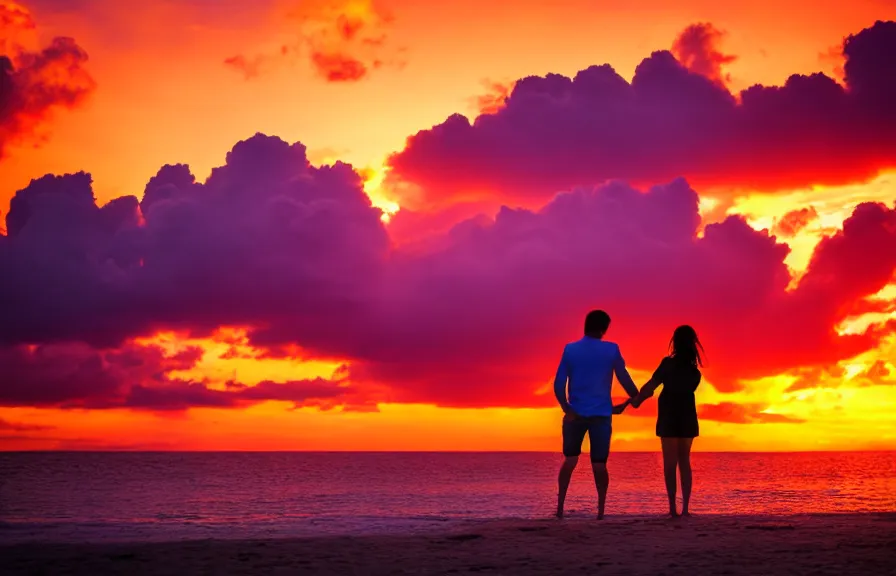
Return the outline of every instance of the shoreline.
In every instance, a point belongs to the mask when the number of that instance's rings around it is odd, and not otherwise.
[[[711,515],[674,519],[658,516],[609,516],[601,522],[591,518],[469,521],[435,530],[402,535],[334,536],[239,540],[230,539],[116,543],[29,543],[0,545],[3,574],[61,573],[72,574],[177,574],[200,573],[245,574],[286,571],[307,574],[435,574],[481,572],[496,574],[579,574],[598,570],[603,574],[815,574],[896,574],[896,511],[863,513],[780,515]]]

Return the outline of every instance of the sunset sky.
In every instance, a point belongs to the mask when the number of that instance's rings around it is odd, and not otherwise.
[[[586,311],[602,307],[614,318],[607,338],[618,342],[639,386],[661,361],[673,329],[683,322],[696,327],[708,354],[697,396],[702,428],[695,450],[848,450],[896,448],[896,4],[888,1],[513,0],[167,0],[129,3],[112,0],[0,0],[0,449],[321,450],[559,450],[560,417],[550,384],[564,343],[579,338]],[[614,450],[655,450],[655,400],[614,419]]]

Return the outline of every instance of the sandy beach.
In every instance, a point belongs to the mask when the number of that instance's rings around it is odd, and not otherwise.
[[[466,524],[438,534],[239,541],[229,540],[118,544],[28,544],[0,547],[0,572],[7,574],[250,574],[273,573],[319,574],[437,574],[482,573],[523,575],[536,574],[724,574],[728,575],[827,574],[896,574],[896,513],[793,516],[708,516],[674,520],[657,517],[638,518],[621,516],[600,521],[585,519],[563,520],[517,520]]]

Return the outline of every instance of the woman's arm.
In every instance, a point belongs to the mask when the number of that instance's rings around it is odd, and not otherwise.
[[[664,358],[650,379],[641,389],[638,395],[632,399],[631,405],[638,408],[644,401],[652,396],[657,388],[663,383],[665,369],[667,365],[668,358]]]

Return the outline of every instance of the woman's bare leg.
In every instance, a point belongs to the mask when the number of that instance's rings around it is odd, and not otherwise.
[[[678,516],[676,502],[676,495],[677,487],[676,476],[678,461],[678,439],[662,437],[661,440],[663,456],[664,472],[664,476],[668,499],[670,515],[674,517]]]
[[[678,464],[680,472],[682,496],[683,501],[682,512],[682,516],[689,516],[689,503],[692,487],[692,471],[690,461],[690,456],[693,438],[680,438],[678,444]]]

